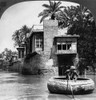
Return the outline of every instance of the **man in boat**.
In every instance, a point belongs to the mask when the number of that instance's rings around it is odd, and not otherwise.
[[[75,80],[76,81],[78,77],[77,70],[76,72],[76,67],[75,66],[71,66],[69,70],[68,68],[66,71],[66,78],[69,80]]]
[[[75,80],[76,81],[78,77],[77,70],[76,72],[76,67],[75,66],[71,66],[70,69],[70,78],[71,80]]]

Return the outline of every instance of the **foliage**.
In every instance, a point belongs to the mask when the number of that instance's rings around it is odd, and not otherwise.
[[[41,55],[35,52],[32,53],[27,55],[24,59],[24,63],[22,69],[22,74],[31,74],[36,75],[43,74],[43,69],[41,69],[45,67],[45,58]]]
[[[20,30],[16,30],[14,34],[12,36],[12,40],[14,40],[15,44],[13,45],[18,46],[20,47],[22,42],[21,35],[21,34]]]
[[[0,58],[3,58],[3,56],[1,52],[0,54]]]
[[[9,50],[11,49],[6,48],[5,49],[2,53],[2,58],[3,56],[4,60],[9,61],[12,57],[13,56],[17,55],[17,52],[13,51]]]
[[[80,25],[82,26],[83,24],[83,27],[88,26],[92,21],[93,23],[94,19],[89,9],[87,9],[87,8],[80,5],[81,6],[75,6],[65,7],[63,11],[62,12],[64,13],[58,13],[58,15],[57,19],[59,23],[59,27],[62,28],[69,26],[71,26],[68,28],[71,28],[74,24],[78,24],[80,21],[81,24],[79,24],[80,27]],[[78,27],[78,25],[77,26],[75,27]],[[74,34],[74,31],[73,32]]]
[[[28,39],[28,35],[30,31],[30,27],[29,29],[25,24],[21,29],[16,30],[12,36],[12,40],[16,43],[13,45],[21,47],[22,45],[27,43]]]
[[[41,21],[40,19],[40,23],[47,17],[49,17],[54,20],[56,17],[59,11],[60,12],[62,7],[63,9],[64,7],[65,6],[61,6],[60,7],[61,3],[60,1],[56,2],[55,0],[53,1],[49,0],[49,4],[50,5],[46,4],[41,5],[47,9],[43,10],[43,12],[42,12],[38,15],[39,17],[42,16]]]
[[[20,60],[13,62],[13,64],[9,66],[8,67],[8,71],[18,72],[21,73],[22,71],[22,65],[23,67],[22,62],[24,61],[18,61]]]
[[[66,12],[66,17],[64,17],[61,21],[61,23],[58,24],[62,26],[60,27],[63,28],[67,26],[69,26],[68,33],[69,34],[73,35],[76,34],[80,36],[78,39],[78,52],[80,60],[79,61],[79,66],[78,68],[83,70],[84,69],[88,68],[85,66],[92,66],[93,69],[95,69],[94,63],[96,62],[96,42],[95,44],[96,40],[96,30],[95,21],[90,11],[90,9],[89,11],[86,7],[80,6],[75,7],[71,6],[72,7],[69,7],[65,9],[64,10],[65,14]],[[64,16],[63,14],[62,18]],[[63,19],[65,18],[66,20]],[[85,59],[83,60],[80,59]],[[60,22],[60,20],[58,21]]]
[[[69,25],[73,24],[74,16],[76,12],[74,11],[76,11],[76,7],[74,6],[69,6],[71,7],[67,6],[69,7],[65,7],[62,12],[63,13],[59,12],[56,19],[58,20],[59,28],[63,28],[69,26]]]
[[[80,58],[79,62],[78,66],[79,65],[78,69],[83,69],[81,70],[88,68],[85,66],[92,66],[93,69],[95,69],[94,63],[96,62],[96,42],[95,44],[96,40],[96,29],[94,17],[92,15],[91,11],[85,7],[81,5],[77,6],[63,7],[59,5],[62,3],[58,2],[57,1],[58,7],[59,9],[55,11],[54,11],[56,9],[53,5],[57,3],[56,2],[52,2],[49,0],[49,4],[51,5],[44,4],[43,6],[47,8],[42,12],[38,15],[40,16],[44,16],[42,17],[40,22],[42,22],[44,18],[49,17],[47,16],[51,16],[51,19],[56,19],[58,20],[59,28],[63,28],[68,27],[68,34],[74,35],[75,34],[79,35],[80,36],[78,40],[78,50],[79,58]],[[83,67],[81,68],[81,64]],[[53,10],[52,8],[53,8],[55,9]],[[63,10],[60,9],[63,8]],[[80,60],[83,59],[85,60]]]

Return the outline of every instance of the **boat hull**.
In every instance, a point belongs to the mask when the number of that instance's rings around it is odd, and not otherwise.
[[[93,91],[95,87],[94,81],[92,79],[88,78],[78,78],[77,81],[72,80],[68,80],[63,76],[64,77],[60,76],[59,76],[57,77],[51,77],[48,82],[47,84],[48,90],[52,93],[58,93],[62,94],[60,93],[65,94],[73,94],[71,93],[78,94],[84,94],[93,92]]]

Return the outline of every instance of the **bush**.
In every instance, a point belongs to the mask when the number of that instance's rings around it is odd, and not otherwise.
[[[19,61],[20,60],[13,62],[12,63],[12,64],[8,66],[8,70],[11,71],[17,72],[21,73],[22,72],[23,64],[23,60]]]
[[[33,74],[31,75],[43,74],[43,70],[42,70],[45,66],[45,60],[43,56],[35,52],[31,54],[29,54],[25,57],[22,71],[22,74]]]

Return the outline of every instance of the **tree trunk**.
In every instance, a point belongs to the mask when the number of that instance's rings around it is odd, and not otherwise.
[[[55,20],[55,14],[52,14],[51,17],[52,20]]]

